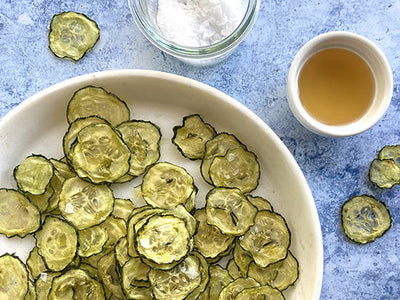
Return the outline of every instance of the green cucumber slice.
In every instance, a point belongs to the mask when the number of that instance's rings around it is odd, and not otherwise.
[[[143,177],[143,182],[141,186],[142,196],[146,203],[154,207],[172,209],[180,204],[184,204],[191,195],[194,189],[193,178],[185,169],[167,162],[162,162],[154,164]]]
[[[67,119],[70,124],[77,119],[95,116],[99,117],[109,122],[112,126],[116,126],[130,119],[130,111],[126,103],[114,94],[107,91],[103,87],[87,86],[76,91],[68,103],[67,112]]]
[[[78,250],[78,242],[76,230],[71,225],[65,221],[55,217],[47,216],[42,226],[41,230],[35,233],[36,243],[38,250],[38,252],[43,259],[49,270],[56,271],[60,271],[64,269],[73,262]]]
[[[175,126],[173,129],[174,135],[172,141],[177,147],[184,157],[194,160],[203,158],[205,151],[205,146],[206,142],[213,138],[216,134],[215,129],[209,124],[204,122],[202,118],[197,114],[193,114],[195,115],[190,115],[183,118],[183,124],[180,126]]]
[[[392,220],[389,211],[384,203],[373,197],[368,195],[354,196],[348,200],[343,204],[341,212],[342,216],[342,224],[345,234],[354,242],[361,244],[372,242],[377,238],[383,235],[391,226]]]
[[[258,185],[260,174],[260,167],[257,158],[255,154],[242,148],[229,149],[224,156],[218,156],[213,159],[209,169],[209,176],[213,185],[219,187],[235,187],[240,189],[244,193],[252,192]]]
[[[48,186],[53,175],[53,165],[48,159],[41,155],[32,155],[27,157],[23,162],[14,169],[14,176],[18,187],[21,191],[29,193],[35,195],[40,195],[45,193]]]
[[[16,257],[9,254],[5,254],[0,257],[0,299],[9,300],[23,299],[28,291],[28,273],[24,264]]]
[[[49,40],[49,46],[54,55],[61,58],[68,58],[78,62],[90,49],[94,47],[100,36],[100,30],[97,23],[82,13],[70,12],[62,12],[62,13],[54,15],[50,23],[50,30],[48,38]]]
[[[390,188],[400,183],[400,166],[396,164],[395,160],[389,159],[384,159],[382,160],[378,159],[374,159],[371,164],[369,171],[369,178],[371,182],[375,183],[378,187],[383,188]]]
[[[160,154],[160,146],[161,132],[159,127],[151,122],[147,121],[140,121],[133,120],[124,122],[117,126],[117,130],[121,133],[123,140],[128,147],[131,153],[129,174],[136,177],[144,173],[148,167],[158,161]]]
[[[9,189],[0,189],[0,233],[4,234],[8,237],[18,236],[22,238],[31,233],[35,232],[40,228],[41,216],[39,209],[21,193],[15,190]]]
[[[50,300],[64,300],[69,299],[92,300],[96,300],[105,299],[104,290],[102,284],[97,280],[91,277],[86,271],[78,269],[71,269],[53,279],[52,286],[48,298]]]
[[[248,270],[248,276],[257,280],[260,284],[264,285],[268,285],[281,291],[285,290],[297,280],[299,275],[298,263],[296,259],[289,250],[288,255],[284,260],[271,264],[265,268],[262,268],[256,265],[254,262],[250,263]]]
[[[74,225],[79,231],[101,223],[110,215],[113,209],[114,201],[113,193],[109,187],[105,185],[96,185],[83,180],[78,177],[65,180],[60,195],[59,208],[63,217]]]
[[[228,234],[236,236],[243,235],[249,228],[254,223],[254,219],[257,213],[257,209],[249,202],[244,194],[238,188],[213,188],[206,196],[206,210],[208,223],[217,227],[221,230],[222,233]]]
[[[109,125],[105,124],[93,124],[84,128],[79,132],[75,141],[69,153],[69,159],[72,167],[79,177],[87,179],[96,184],[103,183],[113,183],[128,172],[130,165],[129,161],[130,157],[130,152],[118,133]]]
[[[243,236],[240,240],[240,246],[245,250],[250,253],[257,265],[261,267],[265,267],[272,263],[279,261],[287,257],[288,249],[290,242],[290,232],[287,226],[286,222],[282,216],[276,213],[268,211],[259,211],[255,217],[254,224]]]

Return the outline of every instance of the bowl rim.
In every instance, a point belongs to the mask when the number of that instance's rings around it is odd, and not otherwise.
[[[287,82],[287,93],[289,106],[291,110],[300,123],[306,128],[315,133],[324,136],[342,137],[351,136],[364,132],[376,124],[382,118],[389,106],[391,101],[393,90],[393,77],[390,65],[384,53],[377,45],[367,38],[361,35],[347,31],[331,31],[316,36],[311,39],[302,46],[295,56],[292,62],[288,73]],[[385,99],[379,99],[376,111],[368,118],[362,118],[359,120],[348,124],[335,126],[336,125],[327,125],[317,120],[309,114],[301,103],[298,93],[297,79],[303,65],[310,57],[319,51],[330,48],[334,48],[336,46],[322,47],[317,50],[313,50],[328,41],[337,39],[343,39],[343,44],[358,43],[363,45],[373,52],[384,72],[385,82],[384,90],[386,95]],[[339,46],[335,48],[344,48],[352,51],[351,47]]]
[[[317,242],[315,246],[317,255],[315,262],[316,281],[314,283],[313,299],[317,300],[320,296],[322,286],[323,270],[323,247],[321,227],[317,210],[312,193],[304,175],[295,159],[289,150],[273,130],[259,117],[252,111],[243,104],[221,91],[204,83],[182,76],[158,71],[134,69],[122,69],[118,70],[111,70],[96,72],[78,76],[62,81],[44,89],[31,96],[11,110],[0,119],[0,128],[12,118],[16,115],[38,102],[43,98],[56,92],[60,89],[70,89],[75,86],[95,80],[102,80],[110,78],[134,77],[143,78],[155,78],[182,84],[195,89],[200,89],[211,96],[214,97],[242,113],[253,121],[257,127],[264,131],[286,158],[302,187],[305,197],[304,201],[309,208],[310,215],[315,231],[315,235]]]
[[[142,12],[141,0],[127,0],[132,15],[137,26],[144,36],[155,46],[161,50],[171,55],[182,59],[203,60],[224,56],[225,54],[230,52],[242,42],[251,30],[257,19],[259,12],[261,0],[250,0],[244,16],[238,27],[228,36],[216,43],[207,46],[197,47],[183,46],[168,40],[158,33],[151,24],[144,16]]]

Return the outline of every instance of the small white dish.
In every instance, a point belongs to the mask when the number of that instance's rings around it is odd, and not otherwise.
[[[291,65],[288,76],[287,85],[288,100],[290,108],[297,119],[303,126],[315,133],[326,136],[334,136],[338,137],[356,135],[372,127],[385,113],[391,101],[393,89],[393,78],[391,69],[387,59],[383,52],[371,41],[364,37],[354,33],[342,31],[336,31],[322,34],[312,39],[304,45],[296,55]],[[369,66],[373,74],[375,81],[375,94],[370,108],[363,117],[356,121],[345,125],[329,125],[322,123],[309,114],[302,104],[299,95],[298,78],[304,64],[314,55],[318,52],[330,48],[341,48],[352,51],[364,59]]]
[[[89,74],[67,80],[46,89],[27,99],[0,120],[0,187],[15,188],[15,182],[13,178],[13,168],[27,156],[33,153],[40,153],[48,157],[61,158],[63,154],[62,149],[62,138],[67,129],[66,110],[68,101],[76,90],[87,85],[101,86],[117,95],[126,102],[131,111],[131,118],[137,119],[150,120],[160,126],[162,134],[160,161],[168,161],[184,167],[193,176],[199,192],[196,198],[196,207],[204,206],[205,193],[212,187],[205,183],[199,172],[200,162],[185,159],[171,142],[173,134],[173,126],[181,124],[183,116],[198,113],[220,132],[225,131],[235,134],[252,151],[258,155],[261,173],[259,186],[252,194],[266,197],[271,203],[276,211],[284,216],[291,231],[291,242],[290,249],[298,260],[300,273],[298,281],[284,292],[285,298],[289,300],[300,299],[319,300],[323,270],[323,253],[321,229],[315,203],[303,173],[294,158],[276,134],[254,113],[234,99],[212,87],[184,77],[160,72],[139,70],[115,70]],[[25,260],[34,243],[34,238],[28,237],[23,239],[15,238],[8,239],[0,234],[0,255],[6,252],[14,253]],[[116,197],[134,198],[133,187],[142,182],[139,176],[134,181],[113,187]],[[144,205],[134,199],[135,204]]]

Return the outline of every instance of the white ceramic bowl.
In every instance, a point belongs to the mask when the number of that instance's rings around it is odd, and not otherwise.
[[[384,54],[375,44],[365,37],[350,32],[336,31],[322,34],[312,39],[303,46],[294,58],[289,71],[287,83],[287,89],[289,104],[292,111],[301,124],[315,133],[328,136],[349,136],[358,134],[372,127],[383,115],[386,111],[391,101],[393,89],[393,81],[391,68]],[[301,69],[308,59],[318,52],[330,48],[343,48],[354,52],[367,62],[374,76],[375,82],[375,94],[372,106],[362,118],[355,122],[349,124],[337,126],[324,124],[318,121],[309,114],[303,106],[299,97],[298,79]]]
[[[185,167],[193,176],[199,192],[196,202],[198,207],[204,205],[204,196],[210,188],[201,177],[199,170],[200,162],[185,159],[171,142],[173,125],[181,124],[183,116],[197,112],[218,131],[228,131],[234,134],[253,151],[258,155],[261,169],[260,186],[251,194],[263,196],[270,200],[275,210],[285,217],[292,233],[292,240],[290,248],[299,261],[300,276],[297,282],[285,292],[286,299],[306,300],[319,299],[322,278],[323,260],[323,252],[320,225],[313,198],[302,172],[291,154],[281,141],[267,125],[251,111],[234,99],[211,87],[193,80],[174,75],[152,71],[118,70],[85,75],[65,81],[43,90],[25,101],[7,114],[0,122],[0,187],[16,187],[12,175],[13,168],[27,156],[33,153],[40,153],[48,157],[60,158],[63,156],[61,144],[63,135],[67,129],[66,112],[67,102],[76,90],[87,85],[101,86],[126,101],[131,110],[131,117],[137,119],[151,120],[160,126],[163,136],[161,142],[161,161],[168,161]],[[33,245],[33,238],[20,239],[16,238],[8,239],[0,235],[0,255],[5,252],[16,252],[24,261]],[[140,183],[141,178],[136,178],[135,181],[113,187],[116,197],[134,198],[133,187]]]

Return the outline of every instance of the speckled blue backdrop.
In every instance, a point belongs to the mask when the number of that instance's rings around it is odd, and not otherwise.
[[[371,1],[365,0],[331,1],[304,0],[288,1],[279,0],[262,1],[260,15],[254,28],[242,45],[225,61],[217,66],[198,68],[186,65],[156,49],[142,36],[136,27],[125,0],[1,0],[0,8],[0,117],[27,98],[40,90],[65,79],[90,72],[110,69],[129,68],[158,70],[183,75],[209,84],[231,95],[254,111],[277,133],[296,158],[310,185],[318,210],[322,228],[324,247],[324,276],[321,299],[400,299],[400,186],[387,190],[380,190],[368,182],[367,171],[369,163],[384,144],[400,144],[400,58],[400,1]],[[394,72],[394,93],[392,102],[384,118],[373,128],[358,136],[338,139],[321,137],[309,132],[300,125],[290,112],[286,99],[286,79],[289,66],[295,54],[304,43],[316,35],[333,30],[347,30],[366,36],[376,43],[387,56]],[[102,31],[101,41],[79,64],[57,59],[48,50],[47,38],[48,26],[51,16],[65,10],[73,10],[85,13],[97,21]],[[340,224],[339,214],[341,205],[348,197],[363,193],[374,194],[386,203],[392,214],[393,224],[389,232],[374,243],[362,246],[354,244],[344,237]]]

